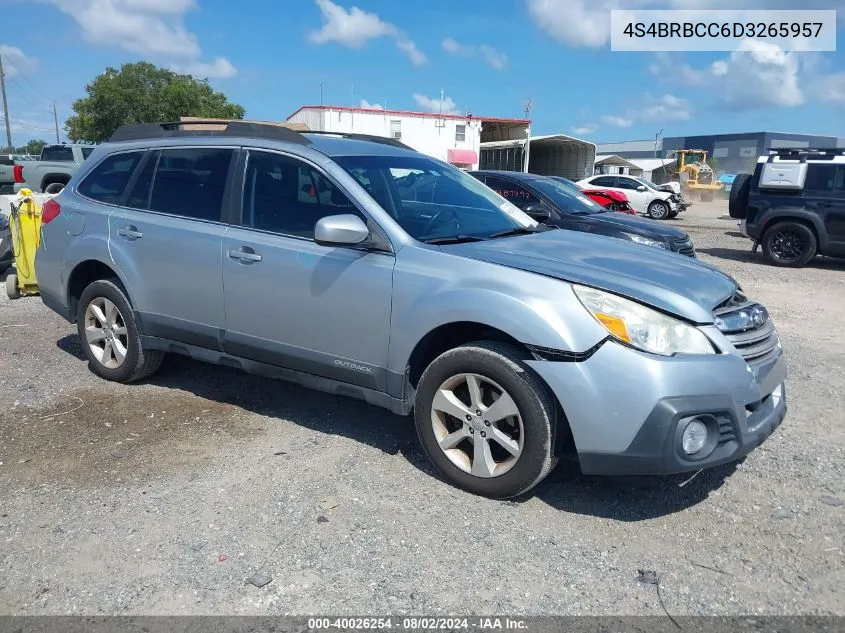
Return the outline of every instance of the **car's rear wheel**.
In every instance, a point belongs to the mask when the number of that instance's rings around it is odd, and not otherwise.
[[[556,407],[546,385],[522,360],[519,348],[496,342],[476,342],[447,351],[432,362],[420,378],[415,402],[415,422],[422,445],[429,458],[448,481],[470,492],[494,498],[510,498],[530,490],[550,472],[555,462],[552,452]]]
[[[128,299],[117,281],[110,280],[99,280],[89,285],[83,292],[78,303],[77,326],[82,348],[93,372],[104,379],[119,382],[129,382],[146,378],[159,369],[164,356],[162,352],[143,349],[132,309]]]
[[[663,220],[667,218],[671,210],[667,202],[656,200],[651,203],[648,208],[648,213],[649,217],[655,220]]]
[[[803,267],[813,259],[817,251],[817,240],[813,231],[807,226],[798,222],[780,222],[767,229],[761,243],[763,251],[769,262],[777,266],[788,267]]]

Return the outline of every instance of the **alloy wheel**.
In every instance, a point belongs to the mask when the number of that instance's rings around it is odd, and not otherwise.
[[[445,380],[435,393],[431,411],[431,422],[436,440],[441,450],[453,464],[465,472],[483,478],[497,477],[509,471],[518,461],[523,449],[524,429],[522,418],[512,397],[496,382],[482,375],[471,373],[460,373]]]
[[[110,369],[117,369],[125,362],[128,346],[128,332],[124,318],[117,306],[107,298],[97,297],[90,302],[85,313],[85,333],[86,341],[93,356],[103,366]]]
[[[806,246],[804,239],[798,232],[790,230],[779,230],[772,236],[770,244],[770,249],[773,255],[779,260],[785,262],[791,262],[800,258],[803,253]]]

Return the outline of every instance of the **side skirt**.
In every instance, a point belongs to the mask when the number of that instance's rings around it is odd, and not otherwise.
[[[151,336],[141,336],[142,348],[178,354],[207,363],[235,368],[249,373],[282,380],[300,385],[307,388],[335,395],[350,397],[387,409],[396,414],[404,416],[410,414],[413,402],[395,398],[378,391],[274,365],[230,355],[217,351]]]

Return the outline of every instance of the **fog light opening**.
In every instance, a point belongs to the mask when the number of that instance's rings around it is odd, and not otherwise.
[[[703,449],[707,443],[708,435],[707,425],[699,419],[693,419],[688,423],[683,432],[681,444],[684,451],[687,455],[694,455]]]

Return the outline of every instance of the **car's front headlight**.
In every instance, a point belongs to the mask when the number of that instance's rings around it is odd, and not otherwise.
[[[665,356],[671,356],[677,354],[714,354],[715,350],[708,338],[697,328],[638,303],[611,293],[583,286],[572,285],[574,292],[585,307],[600,324],[615,338],[641,350]]]
[[[660,248],[667,249],[669,248],[669,244],[663,241],[655,240],[641,236],[636,234],[628,233],[623,234],[630,240],[638,244]]]

